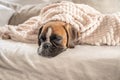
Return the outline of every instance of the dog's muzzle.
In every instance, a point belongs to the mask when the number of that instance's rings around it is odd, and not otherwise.
[[[46,42],[48,43],[43,43],[38,49],[38,54],[45,57],[53,57],[57,55],[63,51],[65,50],[67,50],[62,47],[55,47],[50,43]]]
[[[47,42],[43,43],[38,49],[38,54],[45,57],[53,57],[54,55],[53,48],[52,50],[53,47],[51,43]]]

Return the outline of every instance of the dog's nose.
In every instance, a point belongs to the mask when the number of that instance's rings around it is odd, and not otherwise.
[[[52,45],[49,43],[44,43],[43,48],[46,49],[50,47]]]

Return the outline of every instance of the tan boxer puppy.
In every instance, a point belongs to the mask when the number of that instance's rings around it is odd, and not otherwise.
[[[49,57],[53,57],[57,55],[62,52],[68,48],[74,48],[75,43],[76,45],[76,39],[80,36],[77,34],[79,34],[71,25],[61,21],[51,21],[47,23],[40,28],[38,36],[38,45],[39,43],[38,54],[39,54],[43,56]]]

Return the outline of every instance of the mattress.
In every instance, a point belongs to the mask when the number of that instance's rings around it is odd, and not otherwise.
[[[57,56],[52,58],[46,58],[38,55],[37,52],[38,45],[36,44],[30,44],[18,42],[7,40],[0,40],[0,80],[120,80],[120,47],[118,46],[96,46],[82,45],[78,45],[73,49],[69,49]]]

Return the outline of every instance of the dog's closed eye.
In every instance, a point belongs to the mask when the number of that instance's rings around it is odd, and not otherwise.
[[[45,42],[46,41],[46,37],[42,35],[41,34],[38,38],[38,45],[40,46],[42,42]]]
[[[42,36],[40,38],[40,42],[44,42],[46,39],[46,37]]]
[[[61,37],[57,35],[54,35],[50,37],[50,40],[56,44],[60,44],[62,40],[62,37]]]

